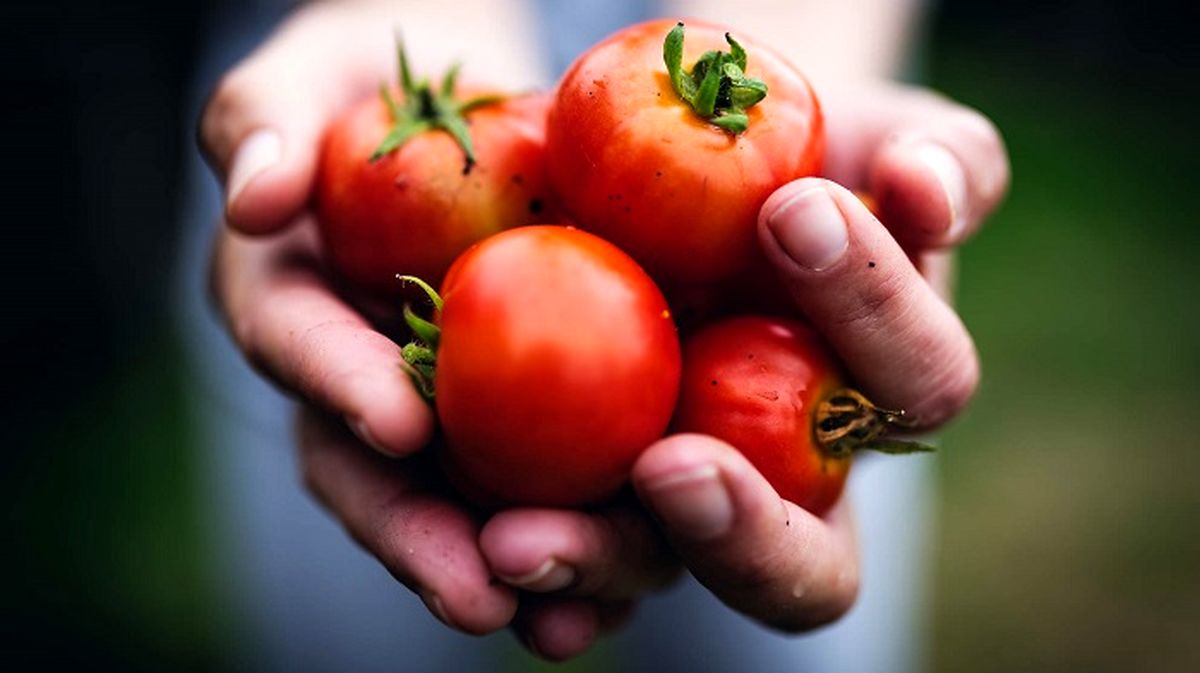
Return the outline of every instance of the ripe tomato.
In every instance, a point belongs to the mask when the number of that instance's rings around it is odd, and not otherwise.
[[[663,434],[671,418],[678,389],[681,361],[676,329],[661,291],[633,260],[610,243],[574,228],[555,226],[532,226],[507,231],[482,241],[457,260],[444,281],[434,379],[436,408],[445,436],[450,472],[466,482],[464,492],[485,495],[487,500],[538,505],[573,505],[601,500],[619,489],[640,452]]]
[[[682,29],[668,21],[651,21],[622,30],[587,51],[565,74],[550,110],[547,129],[547,156],[553,185],[567,214],[580,226],[612,241],[639,261],[672,296],[678,288],[717,283],[749,269],[760,259],[755,230],[759,208],[774,190],[793,179],[819,172],[824,146],[823,123],[817,99],[801,74],[777,53],[746,38],[745,50],[720,27],[692,22],[682,45]],[[726,77],[710,76],[716,104],[713,113],[702,117],[676,90],[676,81],[684,91],[704,89],[702,73],[721,71]],[[673,77],[664,61],[664,36],[682,48],[682,64],[704,62]],[[717,69],[706,50],[728,50]]]
[[[903,425],[903,412],[880,410],[858,393],[845,387],[842,371],[823,341],[811,327],[793,320],[759,317],[738,317],[710,325],[695,334],[684,343],[684,365],[679,400],[672,426],[674,431],[703,433],[722,439],[740,450],[784,498],[816,514],[824,513],[836,502],[844,488],[854,449],[867,448],[893,453],[928,450],[920,444],[880,438],[889,427]]]
[[[505,228],[553,220],[548,212],[550,191],[544,167],[544,129],[548,98],[538,95],[478,100],[479,106],[459,112],[462,104],[446,93],[433,93],[428,83],[413,83],[402,63],[403,89],[362,101],[333,122],[324,138],[316,186],[318,219],[334,272],[360,290],[394,296],[400,289],[396,274],[412,274],[437,284],[453,260],[471,244]],[[377,151],[409,132],[413,133],[399,145],[373,158]],[[450,73],[448,90],[455,90],[454,75]]]

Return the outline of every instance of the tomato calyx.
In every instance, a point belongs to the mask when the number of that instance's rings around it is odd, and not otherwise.
[[[386,105],[393,121],[393,126],[374,151],[369,160],[375,162],[401,146],[415,135],[432,130],[441,130],[450,134],[463,151],[465,159],[463,174],[468,174],[477,161],[465,116],[473,110],[504,101],[504,95],[486,95],[459,101],[454,94],[461,63],[454,63],[446,73],[436,91],[428,79],[415,80],[412,75],[402,41],[397,36],[397,47],[402,103],[396,101],[387,82],[380,84],[380,94]]]
[[[888,410],[876,406],[860,393],[850,388],[843,388],[835,391],[821,400],[816,409],[814,432],[818,444],[823,451],[835,457],[845,457],[860,449],[892,454],[904,454],[935,451],[934,447],[919,442],[883,437],[891,429],[910,429],[915,425],[914,421],[906,418],[904,410]]]
[[[664,40],[663,55],[673,88],[680,99],[688,104],[697,115],[712,124],[734,135],[742,133],[748,128],[749,120],[746,110],[764,99],[769,91],[764,81],[746,77],[747,55],[745,49],[727,32],[725,38],[730,47],[730,53],[714,50],[705,52],[688,71],[682,67],[684,35],[684,22],[678,22]]]
[[[412,309],[411,304],[405,303],[403,310],[404,320],[413,333],[415,339],[401,348],[401,366],[411,377],[419,393],[428,401],[432,402],[435,397],[436,354],[441,335],[441,328],[434,323],[418,316]],[[425,292],[436,311],[442,310],[444,303],[441,297],[435,289],[423,280],[415,276],[399,275],[396,277],[403,282],[415,284]]]

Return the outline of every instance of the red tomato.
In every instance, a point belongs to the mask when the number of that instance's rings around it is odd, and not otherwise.
[[[437,284],[453,260],[470,245],[505,228],[554,220],[548,212],[550,191],[544,167],[544,121],[549,99],[543,96],[518,96],[465,112],[476,161],[468,165],[464,149],[446,129],[423,130],[373,162],[372,155],[397,124],[384,98],[375,96],[346,111],[325,133],[316,187],[318,218],[334,271],[358,289],[393,296],[401,289],[396,274],[410,274]],[[397,93],[400,107],[404,105],[404,93]]]
[[[831,352],[813,328],[793,320],[759,317],[739,317],[716,323],[694,334],[684,343],[684,366],[677,409],[672,425],[674,431],[703,433],[722,439],[740,450],[777,490],[781,496],[814,513],[822,514],[836,502],[844,487],[854,450],[866,448],[897,454],[929,449],[916,443],[881,438],[889,427],[902,427],[903,412],[878,409],[858,393],[845,387],[843,374]]]
[[[441,335],[436,360],[436,409],[445,434],[450,471],[466,482],[465,493],[486,493],[489,500],[538,505],[573,505],[598,501],[613,494],[624,483],[638,454],[662,435],[669,423],[677,394],[681,365],[678,339],[671,315],[659,289],[634,261],[610,243],[571,227],[535,226],[503,232],[470,249],[454,263],[442,287]]]
[[[764,99],[745,108],[728,108],[704,119],[677,92],[664,61],[664,40],[676,25],[669,21],[653,21],[624,29],[595,46],[574,63],[561,82],[548,117],[547,154],[552,182],[568,215],[580,226],[611,240],[638,260],[672,296],[679,287],[714,284],[746,271],[760,259],[755,229],[759,208],[774,190],[793,179],[818,173],[824,148],[823,124],[817,99],[800,72],[773,51],[747,38],[743,55],[745,77],[759,80],[768,90]],[[693,64],[707,50],[739,51],[726,40],[724,28],[689,22],[683,48],[683,66]],[[742,132],[719,127],[733,119],[746,122]],[[729,82],[719,83],[728,99]]]

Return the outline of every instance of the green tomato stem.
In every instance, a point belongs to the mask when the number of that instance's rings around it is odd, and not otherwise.
[[[415,339],[401,348],[401,366],[411,377],[417,389],[426,400],[432,403],[435,398],[435,385],[437,358],[437,349],[440,343],[441,329],[433,322],[417,315],[407,302],[403,308],[403,316]],[[424,291],[436,311],[441,311],[444,305],[442,298],[432,286],[418,277],[398,274],[397,278],[403,282],[415,284]]]
[[[404,99],[400,103],[395,100],[388,85],[381,83],[380,94],[386,105],[393,122],[393,126],[374,151],[369,160],[375,162],[403,145],[414,136],[427,131],[438,130],[448,133],[464,152],[464,175],[469,173],[477,161],[466,117],[471,111],[503,101],[504,96],[490,95],[459,101],[454,93],[461,64],[456,63],[447,71],[436,91],[428,80],[415,80],[411,72],[402,39],[396,35],[400,89]]]
[[[724,34],[731,52],[708,51],[687,71],[682,66],[684,35],[684,24],[680,21],[668,34],[664,41],[663,55],[673,89],[681,100],[689,105],[696,115],[735,136],[748,129],[749,119],[745,111],[765,98],[768,91],[767,85],[761,80],[749,78],[745,75],[747,56],[745,49],[728,33]]]

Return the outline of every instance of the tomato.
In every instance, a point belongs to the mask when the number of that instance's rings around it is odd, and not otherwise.
[[[565,211],[577,225],[616,243],[639,261],[672,296],[679,287],[705,286],[732,278],[762,261],[755,230],[759,208],[775,189],[794,179],[819,172],[824,148],[823,123],[817,98],[800,72],[772,50],[746,38],[744,50],[718,26],[689,22],[682,48],[682,65],[696,62],[706,50],[727,50],[720,70],[745,73],[744,79],[719,81],[715,112],[704,117],[676,92],[676,80],[685,88],[698,86],[686,69],[673,78],[664,61],[664,38],[670,34],[677,44],[683,38],[670,21],[651,21],[622,30],[590,49],[571,66],[557,89],[547,124],[547,156],[551,179]],[[690,74],[702,72],[707,66],[695,66]],[[751,103],[762,91],[765,85],[766,97]]]
[[[428,84],[414,84],[408,75],[402,90],[364,100],[335,120],[325,133],[316,184],[317,212],[324,241],[334,272],[354,287],[377,295],[394,296],[400,289],[396,274],[412,274],[437,284],[453,260],[471,244],[505,228],[552,220],[544,160],[544,129],[548,98],[537,94],[496,100],[478,99],[459,115],[457,98],[432,93]],[[401,144],[372,158],[397,129],[417,131]],[[450,128],[438,127],[436,121],[448,117]],[[448,75],[451,90],[456,89],[453,75]],[[451,131],[466,135],[464,142]],[[437,109],[425,102],[436,101]]]
[[[663,435],[672,415],[678,388],[681,364],[678,336],[664,297],[652,280],[632,259],[607,241],[570,227],[534,226],[505,231],[473,247],[454,263],[442,286],[443,303],[433,377],[437,414],[445,435],[446,457],[464,492],[490,501],[542,505],[575,505],[602,500],[622,487],[639,452]]]
[[[678,405],[672,425],[673,431],[705,433],[723,440],[740,450],[784,498],[816,514],[824,513],[837,501],[844,488],[854,449],[868,448],[893,453],[927,450],[923,445],[881,438],[886,429],[903,426],[903,412],[879,409],[855,391],[846,387],[843,373],[832,353],[813,328],[790,319],[755,317],[736,317],[710,325],[691,336],[683,345],[684,363]]]

